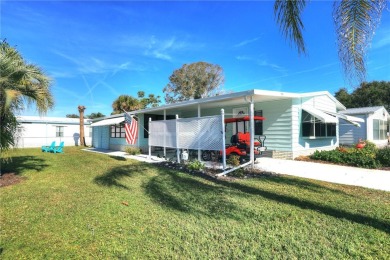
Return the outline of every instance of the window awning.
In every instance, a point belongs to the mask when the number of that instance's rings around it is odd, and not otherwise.
[[[331,115],[336,116],[354,125],[358,127],[360,127],[360,124],[357,122],[364,122],[364,119],[358,117],[350,116],[343,114],[339,113],[327,112],[325,112]]]
[[[105,119],[91,124],[92,127],[97,126],[113,125],[118,124],[124,121],[125,120],[124,117],[117,117],[119,118],[115,118]]]
[[[338,122],[337,118],[319,110],[313,107],[303,106],[302,107],[303,111],[304,110],[321,121],[325,123],[338,123]]]

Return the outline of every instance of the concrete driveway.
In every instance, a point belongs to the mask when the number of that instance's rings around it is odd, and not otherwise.
[[[390,191],[390,171],[380,170],[365,169],[353,167],[317,163],[300,161],[286,160],[267,158],[260,158],[256,160],[255,167],[262,170],[266,171],[295,176],[312,179],[335,183],[358,186],[381,190]]]

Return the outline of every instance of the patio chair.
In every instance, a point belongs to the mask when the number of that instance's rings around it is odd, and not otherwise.
[[[57,146],[50,152],[57,153],[63,153],[64,142],[62,141],[59,146]]]
[[[53,141],[50,146],[42,146],[41,148],[42,152],[49,152],[53,151],[54,148],[55,150],[55,141]]]

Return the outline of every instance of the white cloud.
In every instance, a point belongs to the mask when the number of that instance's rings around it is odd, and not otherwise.
[[[379,39],[379,40],[374,43],[372,48],[375,49],[382,48],[387,46],[390,45],[390,31],[388,31],[388,33],[384,35],[383,36],[383,37]]]
[[[236,47],[241,47],[257,41],[262,37],[257,37],[252,39],[246,40],[245,40],[233,46],[235,47],[238,48]]]
[[[201,44],[191,43],[185,40],[177,40],[187,38],[189,37],[181,37],[173,36],[166,38],[159,38],[155,35],[147,36],[131,36],[122,36],[120,40],[116,43],[123,47],[130,48],[134,48],[143,50],[143,55],[154,58],[168,61],[172,60],[177,51],[182,51],[198,49],[204,46]]]
[[[75,69],[77,74],[91,74],[112,73],[113,75],[121,71],[144,71],[146,70],[145,66],[141,65],[133,64],[130,60],[122,63],[114,63],[109,61],[105,61],[99,58],[91,56],[79,56],[75,58],[62,52],[55,50],[51,51],[60,56],[66,60],[71,62],[75,66],[73,70]],[[61,74],[57,74],[58,76],[63,77],[67,76],[70,77],[72,76],[68,69],[63,69],[69,72]],[[52,74],[56,75],[56,73]]]
[[[276,64],[268,62],[266,59],[256,58],[251,57],[247,56],[236,56],[237,61],[238,60],[245,61],[251,61],[255,63],[260,66],[269,67],[277,71],[281,72],[285,72],[286,70],[286,69]]]

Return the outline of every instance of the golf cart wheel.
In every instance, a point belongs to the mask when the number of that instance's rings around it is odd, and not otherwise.
[[[211,152],[209,151],[202,151],[202,152],[201,156],[203,161],[211,161],[212,157]]]

